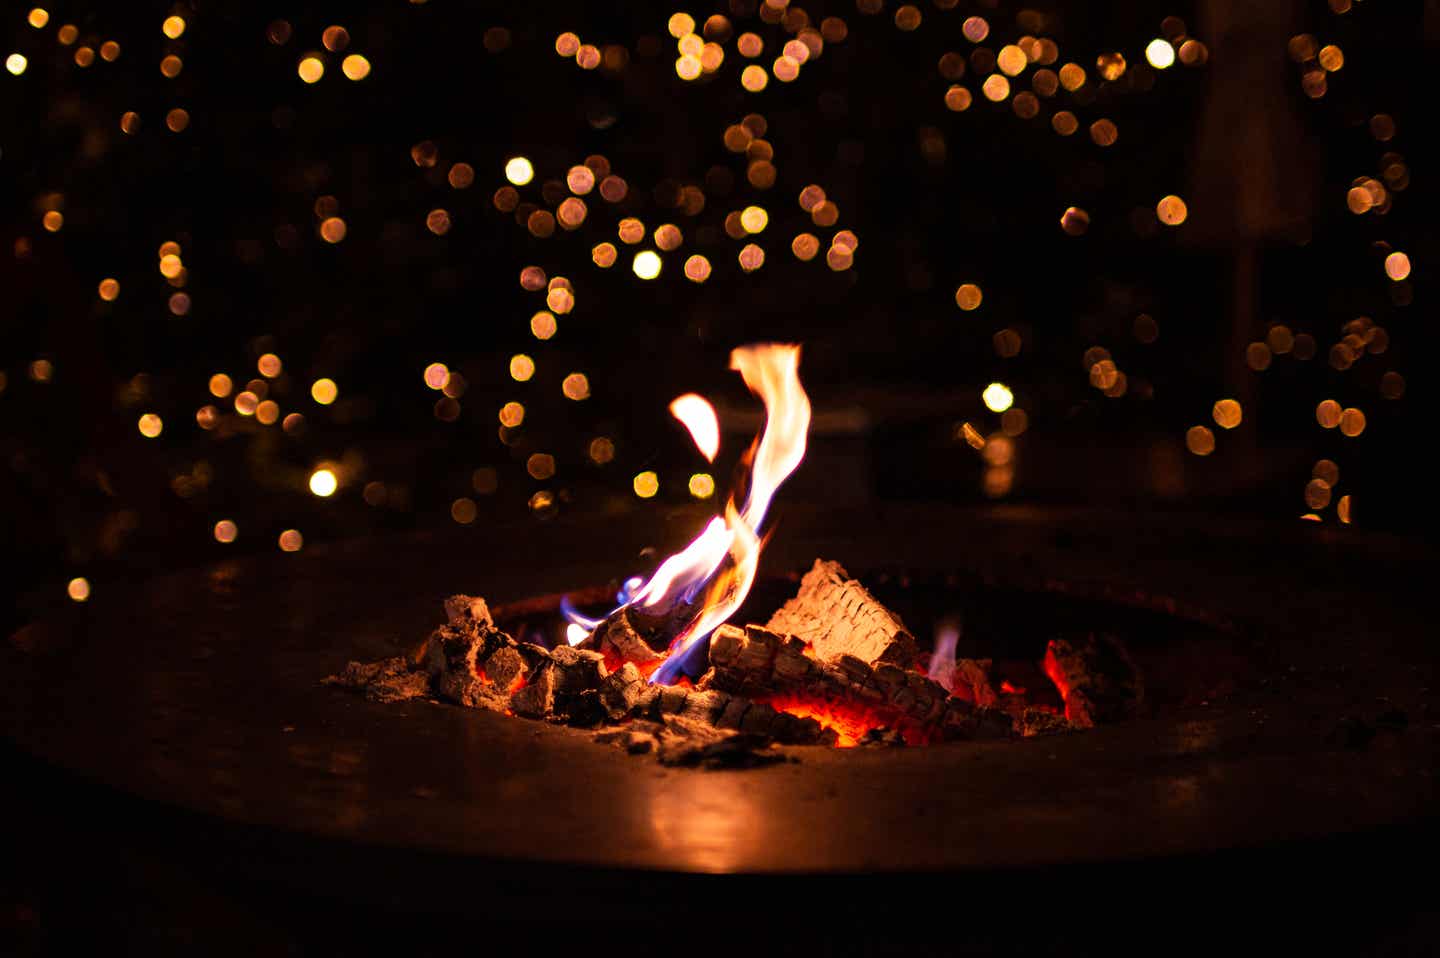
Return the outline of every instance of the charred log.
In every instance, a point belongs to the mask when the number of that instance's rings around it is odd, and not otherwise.
[[[594,650],[613,663],[630,662],[642,667],[663,660],[665,645],[654,648],[637,627],[630,608],[621,609],[602,622],[581,645],[581,648]]]
[[[1083,639],[1056,638],[1049,642],[1043,663],[1044,669],[1064,698],[1066,719],[1074,726],[1085,728],[1135,717],[1143,707],[1144,685],[1140,672],[1124,647],[1116,637],[1108,635],[1090,635]]]
[[[765,627],[774,633],[795,636],[812,647],[817,658],[829,662],[848,654],[872,666],[884,663],[907,669],[915,664],[918,652],[915,639],[897,616],[878,601],[865,587],[855,580],[836,562],[818,560],[802,579],[798,593],[778,610]]]
[[[645,681],[638,668],[632,663],[627,662],[620,670],[608,674],[601,680],[598,691],[600,703],[612,721],[617,721],[628,715],[635,706],[646,686]]]
[[[712,636],[710,653],[712,668],[701,680],[700,686],[750,696],[790,692],[807,698],[850,703],[873,709],[877,715],[935,729],[942,738],[971,738],[1010,734],[1010,716],[995,709],[977,709],[970,702],[951,696],[944,688],[921,673],[886,663],[873,667],[854,655],[842,654],[832,663],[819,662],[805,656],[805,643],[793,636],[781,637],[768,628],[749,626],[743,629],[724,624]]]

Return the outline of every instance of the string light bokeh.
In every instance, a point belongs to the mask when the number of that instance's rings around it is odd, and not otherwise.
[[[822,458],[831,424],[864,420],[863,482],[874,497],[1091,501],[1107,488],[1176,505],[1336,523],[1399,524],[1409,382],[1425,356],[1415,292],[1433,243],[1413,215],[1408,133],[1419,121],[1418,66],[1398,54],[1406,17],[1346,0],[1311,6],[1273,54],[1289,66],[1286,94],[1322,168],[1302,227],[1264,237],[1256,324],[1238,341],[1227,322],[1227,242],[1204,238],[1217,211],[1273,184],[1241,178],[1229,196],[1196,185],[1225,179],[1195,158],[1225,73],[1204,19],[1219,7],[1036,9],[993,4],[732,0],[703,8],[612,10],[576,3],[483,12],[415,1],[310,11],[33,7],[0,24],[7,73],[0,85],[0,166],[5,185],[7,332],[0,383],[9,533],[31,560],[19,585],[84,601],[131,574],[249,552],[273,556],[382,531],[652,509],[710,499],[731,463],[699,461],[664,413],[675,394],[699,390],[743,417],[747,399],[726,376],[723,358],[734,343],[763,339],[804,341]],[[1287,166],[1272,145],[1237,132],[1221,146],[1238,170]]]

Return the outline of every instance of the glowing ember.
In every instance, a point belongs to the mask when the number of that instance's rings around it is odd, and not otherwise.
[[[888,728],[893,722],[881,716],[871,708],[855,703],[787,696],[770,698],[766,703],[778,710],[800,718],[814,718],[823,728],[834,730],[837,734],[836,747],[845,748],[857,746],[867,733],[873,730]]]

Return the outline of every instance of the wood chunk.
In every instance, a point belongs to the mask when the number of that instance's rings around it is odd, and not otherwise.
[[[447,673],[435,684],[436,692],[441,698],[469,708],[480,708],[501,712],[506,711],[510,705],[510,694],[505,688],[459,673]]]
[[[741,720],[739,728],[744,732],[754,734],[768,734],[773,726],[779,713],[774,707],[766,703],[752,703]]]
[[[806,644],[794,636],[782,637],[768,629],[750,626],[743,629],[723,625],[712,636],[711,656],[712,668],[702,683],[704,687],[717,689],[736,695],[758,698],[785,691],[817,699],[847,701],[889,712],[918,724],[933,724],[939,720],[949,694],[943,688],[920,673],[884,663],[874,667],[859,657],[844,652],[828,663],[817,663],[805,655]],[[761,720],[751,717],[752,724]]]
[[[782,682],[794,684],[802,683],[814,673],[815,667],[814,662],[804,654],[805,643],[794,636],[788,636],[777,650],[773,667],[775,678]]]
[[[554,705],[555,681],[555,669],[553,665],[544,665],[531,675],[527,684],[510,697],[510,708],[516,715],[537,719],[546,717],[552,712]]]
[[[993,659],[957,659],[954,673],[954,694],[981,708],[996,708],[999,704],[999,697],[995,690],[991,678]]]
[[[731,700],[731,696],[718,690],[692,691],[686,698],[681,714],[685,717],[700,720],[713,726]]]
[[[455,594],[444,601],[447,622],[432,632],[414,658],[435,682],[447,673],[477,676],[480,663],[499,648],[516,644],[511,637],[496,629],[485,601],[477,597]]]
[[[745,642],[734,665],[744,671],[758,673],[769,670],[783,641],[782,635],[756,625],[747,625],[744,630]]]
[[[580,647],[596,650],[603,655],[612,655],[622,662],[633,662],[642,666],[664,658],[664,653],[653,648],[636,627],[630,607],[621,609],[601,623]]]
[[[802,579],[797,595],[785,603],[768,622],[766,628],[773,633],[794,635],[811,646],[820,662],[834,661],[844,654],[851,655],[869,665],[886,663],[909,669],[915,663],[918,653],[915,639],[896,615],[886,608],[860,583],[851,578],[839,563],[818,560]]]
[[[327,677],[322,682],[361,691],[371,701],[390,703],[426,696],[430,690],[428,676],[423,672],[413,671],[409,660],[402,655],[372,663],[349,662],[341,673]]]
[[[437,680],[443,675],[450,672],[475,672],[476,657],[483,647],[483,641],[478,633],[459,629],[446,625],[434,630],[428,638],[422,658],[423,667],[432,679]]]
[[[875,675],[877,683],[884,692],[887,701],[893,701],[899,691],[907,687],[909,673],[895,666],[887,664],[881,664],[875,668]]]
[[[647,716],[652,717],[658,714],[658,709],[660,698],[661,686],[645,683],[641,689],[632,708],[632,714],[639,716]]]
[[[483,598],[460,594],[445,599],[444,606],[448,624],[454,629],[491,630],[495,628],[493,618],[486,602]]]
[[[645,680],[637,667],[632,663],[627,662],[621,669],[606,676],[601,681],[599,691],[600,702],[611,720],[618,720],[629,714],[636,704],[645,687]]]
[[[1042,667],[1059,690],[1065,702],[1065,717],[1074,726],[1087,729],[1099,723],[1119,721],[1137,716],[1143,705],[1144,691],[1143,680],[1138,669],[1120,641],[1113,636],[1091,634],[1082,639],[1054,638],[1048,644]]]
[[[600,653],[561,645],[549,651],[556,675],[555,693],[562,695],[571,695],[598,689],[601,681],[607,673],[603,663],[604,657]]]
[[[667,686],[658,686],[658,710],[662,715],[671,714],[677,714],[683,710],[686,701],[690,693],[682,688]]]
[[[716,628],[710,637],[709,658],[712,663],[731,667],[735,666],[747,641],[744,629],[725,623]]]
[[[736,695],[730,699],[720,716],[716,719],[715,723],[718,728],[733,730],[738,730],[741,726],[745,714],[752,705],[750,700]]]
[[[502,689],[509,689],[518,681],[523,681],[529,669],[517,650],[508,646],[502,646],[490,655],[485,661],[483,666],[485,674],[491,682]]]

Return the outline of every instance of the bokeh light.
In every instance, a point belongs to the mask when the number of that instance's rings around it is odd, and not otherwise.
[[[334,472],[328,468],[318,468],[311,473],[308,483],[310,491],[315,495],[323,498],[332,496],[338,488],[338,481]]]
[[[1164,39],[1155,38],[1146,46],[1145,53],[1146,60],[1149,64],[1157,69],[1163,70],[1168,68],[1174,64],[1176,55],[1174,47]]]
[[[988,409],[993,412],[1002,413],[1012,406],[1014,399],[1012,391],[1002,383],[992,382],[983,390],[982,399]]]
[[[329,405],[335,402],[338,396],[338,386],[332,379],[326,378],[316,379],[312,384],[310,392],[313,400],[319,405]]]
[[[527,185],[534,177],[533,167],[529,159],[523,156],[515,156],[506,161],[504,170],[506,178],[509,182],[517,186]]]
[[[636,276],[644,280],[653,280],[660,275],[663,264],[661,258],[656,252],[649,250],[644,250],[635,254],[632,264],[632,269]]]

